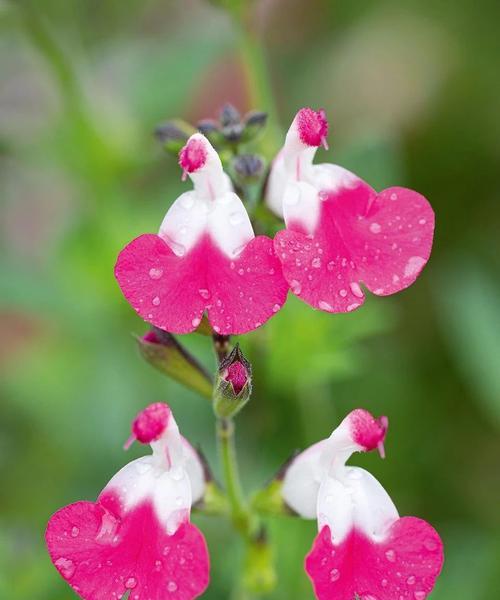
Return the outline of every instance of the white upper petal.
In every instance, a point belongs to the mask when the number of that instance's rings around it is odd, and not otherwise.
[[[337,544],[341,542],[353,528],[363,532],[366,536],[375,541],[382,541],[388,529],[399,517],[397,510],[390,497],[378,481],[367,471],[358,467],[343,467],[334,470],[334,474],[327,475],[321,483],[317,502],[318,528],[320,529],[325,525],[329,525],[332,535],[332,540]]]
[[[325,440],[310,447],[295,458],[287,469],[283,482],[281,493],[287,505],[304,518],[314,519],[317,515],[317,500],[321,482],[325,475],[325,469],[321,462],[321,456],[327,441]]]
[[[224,173],[219,157],[208,141],[200,134],[194,134],[193,138],[201,138],[206,147],[208,158],[206,164],[198,171],[189,174],[194,184],[194,189],[181,195],[172,205],[165,216],[158,233],[178,256],[183,256],[193,248],[204,234],[208,234],[216,245],[230,258],[234,258],[255,235],[246,209],[240,199],[233,191],[229,177]]]
[[[109,482],[104,491],[112,491],[118,495],[123,511],[128,512],[146,500],[151,501],[159,520],[170,535],[174,534],[180,524],[188,520],[192,504],[201,498],[204,492],[205,484],[203,469],[197,454],[187,441],[180,436],[175,422],[172,417],[166,431],[158,441],[152,443],[153,454],[133,461],[124,466]]]

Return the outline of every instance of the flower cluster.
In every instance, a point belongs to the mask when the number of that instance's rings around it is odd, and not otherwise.
[[[378,193],[356,175],[337,165],[312,163],[318,146],[327,146],[328,124],[324,111],[302,108],[293,120],[280,151],[272,162],[263,201],[284,224],[273,238],[256,234],[249,214],[212,143],[223,140],[235,147],[265,125],[264,113],[250,113],[243,118],[229,106],[224,108],[219,123],[204,121],[178,151],[183,179],[190,179],[193,187],[174,200],[156,233],[141,234],[119,253],[114,273],[125,298],[152,330],[139,340],[141,352],[156,368],[211,399],[223,444],[234,432],[232,420],[251,398],[253,370],[237,344],[230,352],[229,336],[247,333],[263,325],[284,306],[289,291],[314,308],[331,313],[349,313],[363,305],[366,289],[379,297],[399,292],[413,283],[430,257],[434,228],[434,212],[425,198],[413,190],[395,186]],[[152,454],[129,463],[113,477],[95,502],[78,502],[61,509],[50,520],[46,535],[50,557],[61,575],[84,600],[129,598],[133,600],[191,600],[204,592],[209,582],[209,558],[203,534],[189,521],[192,505],[209,506],[212,493],[206,466],[191,445],[181,436],[169,406],[159,403],[148,406],[135,418],[126,448],[135,440],[152,446]],[[304,563],[318,600],[424,600],[432,589],[444,561],[441,538],[429,524],[412,516],[400,518],[392,501],[378,481],[365,470],[345,464],[353,452],[377,449],[383,458],[388,421],[359,408],[348,415],[329,437],[296,456],[280,476],[279,497],[285,512],[317,520],[319,532]],[[171,335],[195,332],[212,334],[219,361],[214,381]],[[240,504],[238,486],[232,481],[223,500],[233,508],[233,521],[259,552],[264,536],[247,512],[259,509]],[[254,155],[233,156],[255,176],[263,166],[250,168]],[[224,446],[226,475],[234,468],[231,444]],[[160,130],[166,140],[183,133],[169,125]]]

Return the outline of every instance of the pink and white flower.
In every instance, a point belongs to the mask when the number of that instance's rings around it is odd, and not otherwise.
[[[389,295],[404,289],[413,283],[429,259],[432,245],[434,228],[434,213],[426,199],[415,191],[400,187],[392,187],[378,193],[356,175],[335,164],[312,164],[318,146],[326,144],[328,125],[324,112],[303,108],[297,114],[287,134],[284,146],[273,163],[268,184],[266,200],[270,208],[284,219],[287,228],[275,236],[275,248],[283,266],[283,271],[292,291],[311,306],[329,312],[349,312],[361,306],[365,297],[361,284],[376,295]]]
[[[189,521],[191,505],[203,497],[205,486],[203,467],[196,452],[180,434],[172,413],[166,404],[157,403],[149,406],[138,415],[133,424],[131,441],[135,440],[152,445],[152,454],[133,461],[121,469],[110,481],[99,496],[97,502],[80,501],[62,508],[51,517],[46,532],[46,541],[51,559],[60,574],[84,600],[119,600],[129,591],[129,600],[189,600],[198,596],[206,589],[209,579],[209,558],[203,534]]]
[[[305,561],[305,569],[312,581],[318,600],[353,600],[357,595],[363,600],[424,600],[432,590],[443,564],[443,547],[439,535],[426,521],[413,517],[399,517],[397,510],[384,488],[372,475],[362,468],[346,466],[346,462],[353,452],[378,448],[383,457],[383,443],[387,429],[387,418],[375,419],[368,411],[357,409],[350,413],[328,438],[310,447],[294,459],[287,471],[283,483],[282,494],[286,503],[302,517],[317,518],[319,532]]]
[[[180,166],[193,182],[194,189],[181,195],[169,209],[161,225],[159,233],[141,235],[126,246],[119,254],[115,269],[115,275],[126,299],[143,319],[162,329],[175,333],[189,333],[197,328],[205,311],[214,330],[221,334],[242,334],[259,327],[278,311],[285,302],[288,288],[270,238],[263,236],[255,237],[248,215],[240,199],[233,191],[228,176],[224,173],[220,159],[206,138],[200,134],[193,134],[180,153]]]

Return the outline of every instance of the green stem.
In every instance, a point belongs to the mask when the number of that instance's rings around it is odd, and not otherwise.
[[[226,491],[229,504],[232,521],[235,527],[247,541],[250,537],[252,532],[251,517],[244,495],[241,484],[236,455],[234,436],[235,428],[233,420],[227,419],[219,419],[217,422],[217,435],[219,446]]]

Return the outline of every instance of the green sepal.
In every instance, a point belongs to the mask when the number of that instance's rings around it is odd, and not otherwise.
[[[202,365],[169,333],[156,328],[143,337],[136,336],[136,340],[141,354],[148,362],[158,370],[187,387],[197,392],[208,399],[212,398],[213,383],[211,378]]]

